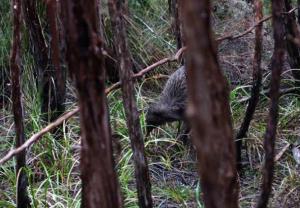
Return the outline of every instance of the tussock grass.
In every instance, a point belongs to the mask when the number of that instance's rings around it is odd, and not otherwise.
[[[28,189],[33,207],[51,207],[55,208],[68,207],[80,207],[81,187],[79,163],[80,130],[78,117],[74,117],[63,124],[63,137],[59,140],[55,140],[52,134],[47,134],[41,141],[30,148],[27,156],[29,185]],[[148,161],[152,185],[152,191],[155,207],[204,207],[203,202],[198,198],[202,196],[200,183],[197,174],[195,153],[191,145],[186,145],[177,139],[178,130],[178,123],[174,122],[160,127],[153,131],[149,137],[145,138],[145,149]],[[129,1],[132,15],[126,18],[128,25],[129,42],[135,64],[138,69],[176,52],[176,44],[171,33],[167,4],[166,0],[152,0],[147,7],[141,7],[138,1]],[[223,43],[219,46],[220,62],[221,66],[231,84],[230,102],[235,132],[239,128],[246,108],[246,100],[250,97],[251,79],[251,58],[253,51],[253,34],[240,40]],[[245,142],[247,151],[243,151],[243,160],[245,164],[244,174],[240,181],[241,185],[240,203],[242,207],[254,207],[257,198],[261,176],[260,170],[263,164],[264,157],[263,148],[263,138],[268,115],[269,97],[262,95],[260,101]],[[136,194],[132,156],[120,90],[116,90],[108,96],[114,153],[119,181],[124,199],[125,207],[138,207]],[[270,207],[299,207],[299,198],[300,188],[299,169],[292,156],[291,151],[287,150],[277,163],[272,197]],[[22,83],[26,133],[27,137],[40,130],[44,125],[41,121],[40,108],[41,104],[32,73],[33,67],[33,61],[28,50],[24,50],[22,61]],[[281,97],[278,131],[276,145],[276,152],[280,151],[287,143],[294,143],[299,137],[300,131],[299,124],[300,104],[298,95],[288,94]],[[177,64],[163,65],[135,85],[136,96],[142,129],[145,134],[145,114],[149,103],[154,102],[166,80],[153,76],[155,74],[168,74],[176,68]],[[16,161],[12,160],[0,167],[0,207],[15,207],[15,192],[17,180],[14,167]],[[8,71],[8,57],[11,38],[11,26],[9,8],[9,0],[0,3],[0,60],[1,76]],[[9,104],[0,111],[0,157],[14,145],[13,119]],[[240,18],[242,14],[234,14],[230,10],[234,6],[226,5],[221,0],[222,6],[214,15],[215,26],[217,34],[229,31],[235,31],[239,32],[242,28],[237,20],[236,15]],[[270,75],[268,69],[272,45],[267,32],[265,39],[263,66],[264,72],[264,88],[268,87]],[[76,102],[76,92],[72,84],[68,83],[67,88],[67,109],[72,109]],[[289,71],[284,74],[283,86],[294,86]],[[28,47],[28,37],[24,36],[24,49]],[[0,95],[4,97],[4,88],[2,84]],[[38,11],[43,12],[44,7],[40,7]]]

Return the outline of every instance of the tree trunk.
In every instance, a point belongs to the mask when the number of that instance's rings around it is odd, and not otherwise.
[[[237,134],[236,138],[237,156],[237,168],[240,172],[242,167],[241,163],[241,159],[242,139],[245,137],[250,125],[250,123],[253,117],[257,104],[259,100],[259,96],[261,84],[262,76],[261,64],[262,48],[262,30],[263,24],[261,23],[256,27],[255,32],[255,47],[253,63],[253,82],[251,92],[251,97],[248,104],[246,111],[245,116],[238,133]],[[261,0],[255,0],[255,22],[259,22],[263,17],[263,5]]]
[[[283,63],[285,50],[285,46],[284,37],[285,33],[284,26],[284,17],[281,15],[284,9],[284,1],[272,0],[273,29],[274,35],[274,52],[272,57],[271,68],[272,75],[271,79],[271,83],[270,96],[271,102],[269,112],[269,118],[264,138],[265,160],[263,171],[262,189],[257,206],[259,208],[263,208],[267,207],[268,202],[271,192],[271,188],[273,179],[274,171],[274,161],[276,132],[277,128],[278,116],[278,103],[280,95],[279,91],[280,87],[280,82]]]
[[[299,37],[299,32],[297,26],[295,13],[294,12],[286,16],[285,20],[286,40],[286,44],[289,60],[290,67],[293,69],[292,74],[295,80],[295,87],[300,88],[300,70],[299,72],[300,66],[300,51],[296,44],[293,41],[294,38]],[[287,12],[291,10],[292,8],[291,4],[291,0],[284,0],[285,6],[285,8]],[[300,93],[300,89],[297,89],[296,92]]]
[[[22,2],[22,6],[25,23],[29,33],[30,40],[31,46],[31,50],[36,64],[36,68],[34,71],[35,75],[37,78],[37,84],[39,85],[40,81],[42,81],[38,79],[41,79],[43,71],[47,69],[48,63],[48,54],[47,56],[48,50],[47,45],[44,38],[42,29],[36,9],[36,4],[34,0],[23,0]]]
[[[177,50],[178,50],[183,47],[182,46],[181,23],[179,16],[179,4],[180,0],[168,0],[169,4],[169,11],[171,18],[171,23],[173,33],[175,37],[177,46]]]
[[[132,77],[132,65],[130,53],[128,49],[127,39],[126,34],[125,24],[122,17],[122,11],[126,11],[123,4],[119,3],[115,0],[109,0],[109,8],[112,28],[114,36],[115,45],[117,46],[117,50],[119,59],[120,71],[120,77],[122,85],[122,92],[124,105],[127,121],[127,126],[129,131],[129,135],[131,142],[131,146],[133,151],[133,155],[135,168],[135,175],[138,195],[139,207],[146,208],[152,208],[151,187],[148,168],[147,161],[145,156],[143,139],[142,132],[140,124],[139,115],[136,104],[134,93],[134,87]]]
[[[13,9],[13,26],[14,24],[13,33],[13,42],[11,51],[10,62],[11,77],[12,87],[12,94],[13,110],[14,120],[16,135],[15,142],[16,140],[16,148],[23,144],[25,141],[24,123],[23,112],[23,107],[21,99],[20,74],[20,56],[21,38],[21,34],[20,30],[21,26],[21,4],[20,0],[14,0],[12,5]],[[30,203],[27,191],[27,177],[24,168],[26,168],[26,154],[25,150],[16,155],[16,164],[17,186],[17,208],[25,208],[30,207]]]
[[[113,207],[115,208],[122,207],[121,197],[116,174],[112,152],[112,144],[108,119],[108,110],[106,105],[105,86],[105,78],[104,57],[102,53],[102,42],[97,33],[97,23],[96,0],[91,0],[87,1],[83,0],[66,0],[62,2],[65,16],[64,25],[66,26],[67,42],[67,57],[70,74],[75,78],[78,94],[80,110],[80,120],[82,141],[81,158],[82,197],[82,202],[81,206],[85,208],[109,208]]]
[[[61,54],[59,46],[59,36],[57,20],[58,15],[57,10],[57,1],[55,0],[50,0],[46,2],[47,12],[47,17],[50,27],[50,31],[51,37],[50,41],[51,49],[51,60],[53,67],[55,71],[55,74],[53,78],[56,85],[53,91],[55,91],[54,94],[51,99],[54,99],[54,106],[52,106],[51,111],[51,118],[50,120],[52,121],[58,118],[65,110],[64,101],[65,103],[66,89],[66,77],[65,70],[61,65]]]
[[[201,1],[187,1],[182,5],[186,42],[189,49],[187,59],[188,100],[189,98],[187,114],[192,127],[192,140],[197,150],[198,166],[205,207],[210,208],[234,208],[238,207],[238,189],[233,134],[229,102],[229,90],[227,82],[219,67],[217,54],[211,29],[210,20],[210,4],[209,0]]]
[[[50,55],[48,55],[49,49],[47,45],[39,19],[39,17],[36,8],[36,1],[32,0],[23,0],[22,3],[23,10],[25,22],[28,30],[30,38],[32,55],[33,55],[36,67],[34,71],[37,82],[36,82],[41,99],[41,111],[43,119],[48,122],[52,121],[56,119],[60,113],[55,113],[63,108],[64,97],[63,82],[63,76],[56,77],[55,67],[54,67],[56,63],[52,63],[51,60]],[[55,40],[55,34],[52,34],[51,49],[52,50],[58,50],[52,47]],[[50,22],[51,31],[54,25]],[[48,8],[48,15],[49,13],[49,6]],[[50,16],[51,14],[51,8],[50,9]],[[51,5],[51,2],[47,3]],[[58,80],[60,82],[58,85]]]
[[[298,24],[299,26],[300,24],[300,11],[299,13],[300,5],[300,0],[297,0],[297,5],[298,11],[297,15],[298,13],[297,18],[298,22],[297,20]]]

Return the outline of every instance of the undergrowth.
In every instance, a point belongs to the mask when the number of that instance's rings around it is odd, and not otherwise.
[[[80,137],[79,118],[76,116],[63,124],[63,137],[58,141],[49,133],[39,142],[28,149],[27,162],[28,166],[26,170],[29,181],[28,189],[33,207],[69,207],[80,208],[81,188],[80,173],[79,169]],[[148,161],[152,185],[152,191],[155,207],[203,207],[201,186],[198,178],[195,153],[191,145],[184,144],[176,138],[178,134],[178,123],[172,123],[158,128],[145,139],[145,149]],[[131,0],[130,5],[132,15],[126,18],[129,28],[128,32],[130,48],[137,67],[142,68],[156,61],[173,54],[176,50],[176,44],[171,31],[166,0],[153,0],[145,7],[141,7],[140,2]],[[250,96],[251,80],[251,57],[253,53],[253,34],[241,40],[223,43],[219,46],[220,58],[220,64],[231,84],[230,103],[235,133],[243,118],[247,102]],[[269,99],[266,95],[261,95],[260,101],[245,142],[247,151],[243,151],[244,173],[240,180],[241,189],[240,200],[241,207],[253,207],[257,199],[264,157],[263,150],[263,139],[268,115]],[[132,153],[126,125],[120,90],[116,90],[108,96],[114,153],[119,182],[126,207],[137,207],[137,200],[132,159]],[[277,162],[272,198],[270,207],[299,207],[300,186],[299,171],[289,148]],[[33,134],[38,131],[45,125],[41,121],[40,109],[41,105],[32,72],[33,68],[33,61],[27,49],[22,51],[22,85],[26,135],[28,139]],[[276,149],[277,154],[286,144],[295,142],[299,136],[299,124],[300,104],[298,95],[289,95],[281,97]],[[173,64],[161,66],[141,81],[136,84],[135,89],[142,129],[145,134],[145,114],[149,103],[154,102],[165,81],[164,76],[151,76],[158,73],[169,74],[179,65]],[[4,77],[8,76],[8,59],[12,28],[9,10],[9,0],[0,2],[0,44],[1,96],[5,96],[3,83]],[[0,207],[15,207],[16,190],[15,161],[12,160],[0,167]],[[0,111],[0,157],[14,145],[14,133],[13,120],[10,100]],[[214,15],[217,34],[230,31],[240,32],[241,29],[234,14],[227,19],[228,23],[222,18],[227,17],[232,5],[218,10]],[[272,46],[265,36],[264,59],[263,65],[264,71],[264,86],[267,87],[269,74],[267,67],[271,52]],[[75,105],[76,96],[74,87],[68,82],[67,108],[72,109]],[[284,85],[294,84],[288,76],[283,81]],[[24,49],[28,46],[28,37],[24,36]]]

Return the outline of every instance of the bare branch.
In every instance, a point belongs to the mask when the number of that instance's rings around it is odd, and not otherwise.
[[[31,136],[23,145],[17,148],[11,150],[4,156],[0,160],[0,165],[2,165],[13,157],[32,145],[42,138],[42,136],[60,125],[65,121],[69,119],[77,113],[79,112],[79,108],[77,106],[76,108],[64,114],[56,120],[48,125],[40,131]],[[165,58],[145,68],[139,72],[133,75],[132,74],[132,78],[136,79],[141,77],[147,73],[148,72],[163,64],[174,61],[178,61],[183,52],[186,50],[186,47],[183,47],[176,53],[174,57],[169,58]],[[118,82],[105,89],[105,91],[106,95],[119,88],[122,82]]]
[[[220,42],[226,40],[231,40],[239,38],[246,35],[247,34],[253,31],[256,27],[260,25],[264,22],[270,20],[272,17],[272,15],[268,15],[270,16],[265,17],[259,21],[257,22],[252,26],[243,32],[237,35],[235,35],[231,34],[223,37],[217,38],[216,41]]]
[[[270,20],[272,17],[272,15],[268,15],[270,16],[267,16],[258,21],[252,26],[243,32],[239,34],[236,35],[232,34],[221,37],[216,39],[217,42],[221,42],[225,40],[231,40],[239,38],[244,36],[253,31],[256,27],[260,25],[264,22]],[[296,10],[299,8],[294,8],[292,9],[287,12],[281,12],[281,14],[283,14],[287,15],[291,14]]]
[[[150,71],[156,68],[157,67],[162,65],[166,63],[178,61],[180,60],[181,56],[186,49],[187,49],[186,47],[182,47],[182,48],[178,50],[178,51],[173,57],[165,58],[156,62],[153,64],[143,69],[137,73],[135,74],[133,74],[132,78],[136,79],[141,77]],[[120,87],[121,85],[121,81],[117,82],[108,88],[106,89],[106,93],[109,93],[114,90]]]
[[[285,145],[281,150],[275,157],[274,161],[276,162],[279,161],[284,154],[289,148],[291,145],[290,143],[289,143]]]
[[[44,135],[53,129],[57,127],[80,111],[78,107],[71,111],[66,113],[53,122],[48,125],[40,131],[31,136],[25,143],[17,148],[10,150],[5,156],[1,158],[0,163],[0,165],[2,165],[9,160],[14,156],[18,154],[38,141]]]

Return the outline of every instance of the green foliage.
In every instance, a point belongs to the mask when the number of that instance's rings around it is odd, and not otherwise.
[[[138,66],[146,66],[154,62],[163,58],[168,54],[173,54],[176,48],[176,43],[173,37],[171,30],[170,18],[168,13],[168,9],[167,0],[155,0],[153,1],[141,1],[144,2],[149,2],[143,6],[139,6],[139,1],[129,1],[130,5],[132,4],[131,10],[132,9],[130,17],[129,16],[127,20],[128,24],[128,31],[129,45],[133,56],[135,61]]]
[[[80,135],[79,120],[76,116],[63,124],[63,139],[55,140],[51,134],[45,135],[43,139],[28,150],[28,167],[29,185],[28,189],[33,207],[70,207],[80,207],[81,189],[79,166],[79,155]],[[196,169],[196,157],[191,146],[184,144],[177,139],[177,122],[160,127],[153,131],[149,137],[145,138],[145,149],[148,160],[151,177],[153,198],[155,202],[155,207],[163,206],[167,204],[183,207],[204,207],[202,200],[202,192]],[[167,0],[157,0],[149,1],[129,0],[131,16],[127,17],[129,42],[130,48],[137,67],[141,68],[174,53],[176,49],[176,43],[172,35]],[[116,90],[108,96],[108,100],[113,137],[114,155],[116,159],[116,168],[124,200],[125,207],[138,207],[135,184],[131,149],[120,90]],[[259,168],[263,161],[263,139],[268,113],[268,97],[262,96],[246,140],[248,153],[244,158],[248,163],[245,172],[245,179],[241,180],[241,207],[249,207],[253,204],[252,199],[259,189],[260,175]],[[39,131],[45,124],[41,122],[40,107],[40,101],[32,72],[34,66],[32,57],[29,53],[29,37],[25,30],[23,34],[22,67],[22,86],[25,115],[26,135],[28,139],[33,133]],[[278,149],[288,142],[293,143],[298,137],[296,122],[300,114],[300,104],[298,98],[294,96],[284,96],[280,103],[280,111],[278,137],[277,143]],[[7,72],[9,61],[9,53],[12,34],[12,26],[9,0],[1,0],[0,5],[0,65],[1,73]],[[275,189],[281,190],[274,193],[275,197],[286,190],[296,190],[300,183],[295,163],[288,151],[278,163],[275,181]],[[0,167],[0,207],[15,207],[15,199],[16,179],[14,166],[16,161],[12,160]],[[136,84],[135,89],[141,124],[143,132],[145,133],[145,110],[155,97],[162,84],[161,80],[149,77]],[[233,119],[234,129],[237,130],[243,118],[248,99],[250,95],[250,84],[245,84],[234,87],[230,94],[230,102]],[[14,145],[14,135],[12,113],[2,109],[0,113],[0,155]],[[68,95],[67,106],[71,110],[75,104],[76,97],[74,88],[68,83]],[[217,18],[224,18],[231,15],[227,7],[221,7],[217,14]],[[156,69],[161,73],[168,73],[173,67],[169,65],[165,65]],[[44,16],[45,8],[40,1],[38,9],[40,16]],[[265,10],[270,11],[270,0],[264,2]],[[283,84],[292,86],[292,80],[284,79]],[[43,27],[47,27],[45,20],[41,19]],[[109,19],[104,19],[106,27]],[[112,34],[108,34],[111,39]],[[249,70],[253,69],[249,65]]]
[[[130,0],[128,1],[129,3],[129,7],[134,9],[135,11],[138,8],[143,8],[144,10],[145,12],[145,10],[150,8],[151,6],[150,0]]]
[[[271,12],[271,0],[263,0],[264,12],[265,15],[268,14],[272,13]]]
[[[8,0],[2,0],[0,4],[0,66],[4,66],[8,64],[8,58],[11,41],[12,33],[12,25],[10,7],[10,1]]]
[[[8,0],[4,0],[0,2],[0,91],[1,97],[4,96],[4,86],[7,81],[7,80],[9,73],[9,69],[8,71],[9,65],[9,58],[11,41],[12,33],[12,25],[10,7],[10,1]]]

